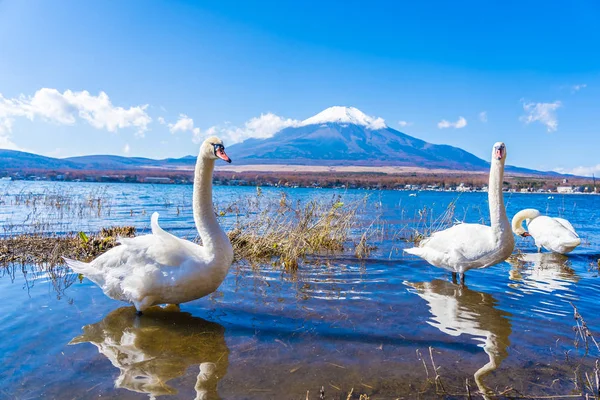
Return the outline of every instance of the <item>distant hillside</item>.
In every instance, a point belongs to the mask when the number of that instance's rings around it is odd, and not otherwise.
[[[80,169],[78,165],[67,160],[48,157],[25,152],[4,149],[0,149],[0,170],[24,170],[28,169],[51,170],[63,170]]]
[[[192,156],[187,156],[177,159],[171,158],[159,160],[137,157],[126,157],[111,155],[96,155],[72,157],[62,159],[47,157],[25,152],[10,150],[0,149],[0,170],[50,170],[59,171],[82,170],[97,171],[108,170],[112,171],[125,170],[136,170],[153,167],[160,169],[169,169],[181,167],[191,167],[195,165],[196,157]]]

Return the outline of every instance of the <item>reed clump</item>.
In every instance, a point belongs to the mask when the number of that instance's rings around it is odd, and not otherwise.
[[[308,255],[355,250],[363,254],[368,245],[364,237],[356,245],[350,241],[350,233],[358,225],[357,210],[364,201],[345,204],[338,195],[326,201],[310,200],[305,203],[291,203],[283,192],[277,201],[262,202],[259,195],[256,203],[251,205],[256,208],[255,214],[251,210],[229,209],[237,212],[238,218],[234,228],[228,232],[237,259],[246,259],[250,261],[273,261],[288,270],[295,270]]]
[[[0,265],[19,264],[58,265],[63,263],[62,257],[86,260],[93,258],[116,246],[118,237],[135,237],[135,228],[130,226],[104,228],[98,234],[88,235],[82,232],[75,234],[61,235],[23,234],[0,239]]]

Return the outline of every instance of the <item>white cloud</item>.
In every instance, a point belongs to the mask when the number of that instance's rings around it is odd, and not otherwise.
[[[165,125],[166,123],[165,119],[161,116],[157,118],[157,120],[160,124]]]
[[[578,84],[571,86],[571,89],[573,93],[574,93],[582,89],[587,87],[587,84]]]
[[[96,129],[103,129],[113,132],[121,128],[137,128],[136,135],[143,136],[152,120],[146,112],[147,105],[137,106],[126,108],[113,106],[107,94],[102,92],[95,96],[86,91],[74,92],[68,89],[62,93],[55,89],[47,88],[41,88],[32,96],[21,95],[16,98],[6,98],[0,94],[0,137],[5,146],[11,132],[16,118],[26,118],[30,120],[40,119],[47,122],[65,125],[74,125],[78,118],[85,121]]]
[[[571,174],[581,176],[600,176],[600,164],[593,166],[580,166],[572,169],[558,168],[554,169],[555,172],[566,174]]]
[[[23,150],[13,142],[11,141],[10,136],[0,133],[0,149],[19,150]]]
[[[487,123],[488,121],[487,111],[483,111],[479,113],[479,120],[484,123]]]
[[[123,148],[123,153],[125,154],[129,154],[130,152],[130,147],[128,143],[126,143]]]
[[[455,122],[450,122],[446,120],[444,120],[440,121],[437,125],[439,129],[452,128],[458,129],[463,128],[467,125],[467,121],[464,117],[460,116],[458,120]]]
[[[294,119],[286,119],[271,113],[263,114],[259,117],[255,117],[245,122],[244,127],[236,127],[226,123],[221,126],[212,126],[205,131],[205,137],[214,135],[218,136],[228,144],[232,144],[244,141],[249,138],[267,138],[271,137],[284,128],[301,126],[302,122]],[[194,142],[199,143],[204,139],[199,136],[194,135]]]
[[[552,103],[535,103],[531,102],[527,103],[523,102],[523,109],[527,114],[520,117],[520,120],[528,124],[536,121],[541,123],[546,126],[548,132],[553,132],[557,130],[558,126],[558,120],[556,114],[556,110],[562,106],[561,101],[556,101]]]
[[[401,120],[402,121],[398,121],[398,125],[401,127],[406,127],[411,125],[414,123],[410,122]]]
[[[192,132],[194,128],[194,123],[193,119],[184,114],[180,114],[180,116],[176,123],[172,124],[173,123],[169,123],[168,126],[171,133],[173,134],[179,131],[184,132],[188,131]]]
[[[193,136],[192,140],[196,143],[201,140],[199,139],[201,133],[200,128],[194,126],[194,122],[193,119],[184,114],[180,114],[180,117],[175,124],[169,123],[168,126],[171,133],[174,134],[177,132],[192,132]]]

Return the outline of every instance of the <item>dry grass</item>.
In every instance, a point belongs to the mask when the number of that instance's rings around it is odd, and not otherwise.
[[[351,243],[349,234],[360,225],[356,214],[359,207],[366,204],[365,200],[347,204],[341,201],[340,196],[334,196],[327,201],[311,200],[305,203],[298,202],[291,204],[283,192],[277,201],[263,201],[259,191],[256,198],[252,199],[242,206],[238,204],[229,206],[227,210],[220,213],[235,212],[237,219],[236,225],[228,234],[233,246],[236,259],[245,259],[249,261],[273,261],[287,270],[296,270],[300,262],[310,255],[345,251],[352,249],[358,255],[364,256],[372,247],[367,244],[367,235],[363,234],[357,244]]]
[[[17,235],[0,239],[0,266],[5,266],[11,264],[26,264],[45,265],[49,268],[63,263],[62,256],[82,260],[90,259],[99,255],[117,245],[116,241],[118,236],[127,237],[135,237],[135,227],[125,227],[115,227],[102,229],[99,233],[89,236],[82,232],[76,234],[63,236],[30,234]]]
[[[228,234],[233,246],[236,259],[252,262],[271,262],[288,270],[295,270],[308,256],[352,251],[358,258],[366,258],[375,247],[369,243],[372,224],[363,223],[359,217],[359,209],[367,205],[367,198],[346,204],[338,194],[328,199],[291,202],[283,191],[279,198],[266,198],[258,187],[257,194],[232,203],[216,212],[220,217],[235,216],[236,222]],[[91,259],[116,246],[116,236],[132,237],[136,234],[133,227],[107,228],[89,236],[84,233],[62,235],[44,234],[44,230],[28,229],[23,233],[0,238],[0,266],[12,263],[52,266],[62,264],[62,256],[82,260]],[[53,196],[33,197],[18,194],[13,200],[20,202],[29,202],[35,209],[40,201],[50,201],[50,207],[67,207],[71,202],[62,198],[57,201]],[[351,234],[362,231],[360,236]]]

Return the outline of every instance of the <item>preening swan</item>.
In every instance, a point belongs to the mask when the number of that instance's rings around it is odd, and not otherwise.
[[[542,216],[538,210],[532,209],[524,209],[516,214],[512,220],[512,229],[515,234],[525,237],[530,236],[534,238],[535,244],[539,252],[543,248],[556,253],[565,254],[570,252],[580,245],[581,241],[570,222],[561,218],[554,218],[546,216]],[[528,229],[526,231],[522,225],[525,220]]]
[[[233,260],[233,249],[228,237],[219,225],[213,209],[212,194],[212,179],[215,161],[219,158],[227,162],[232,162],[225,152],[222,141],[216,137],[209,137],[201,146],[195,169],[193,193],[193,211],[195,223],[202,242],[200,245],[181,239],[164,231],[158,224],[158,213],[153,214],[151,220],[152,234],[129,238],[122,238],[117,246],[90,262],[86,263],[65,258],[67,265],[74,271],[83,275],[98,285],[109,298],[133,303],[139,314],[152,305],[163,304],[178,304],[204,297],[217,289],[224,279]]]
[[[408,253],[419,256],[434,266],[444,268],[452,272],[455,279],[456,272],[460,274],[461,282],[464,282],[464,272],[474,268],[484,268],[501,262],[511,255],[514,248],[514,240],[504,206],[502,191],[505,161],[507,153],[504,143],[499,142],[493,145],[490,171],[488,197],[491,226],[463,223],[444,230],[433,233],[430,237],[422,240],[418,246],[403,250]]]

